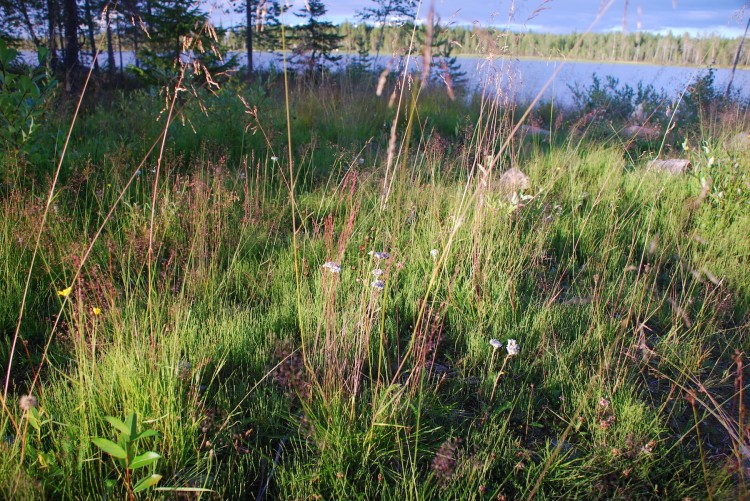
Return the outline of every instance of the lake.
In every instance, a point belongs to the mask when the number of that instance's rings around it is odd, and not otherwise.
[[[553,99],[560,104],[568,105],[573,103],[573,95],[569,87],[576,85],[588,87],[595,73],[603,83],[607,74],[618,79],[621,85],[626,83],[635,88],[638,82],[664,90],[670,98],[677,98],[688,83],[707,72],[707,68],[701,68],[603,62],[592,62],[528,59],[489,59],[478,57],[458,57],[457,62],[464,75],[465,84],[469,90],[478,90],[488,84],[492,86],[501,85],[504,95],[523,101],[533,99],[555,71],[562,66],[556,77],[544,94],[543,99],[548,100]],[[745,99],[750,99],[750,70],[737,69],[731,89]],[[254,67],[265,68],[273,65],[280,69],[282,65],[279,55],[266,52],[256,52],[254,56]],[[723,93],[730,78],[731,69],[715,69],[715,88]],[[134,58],[133,52],[122,52],[122,65],[133,64]],[[420,72],[422,60],[418,57],[410,60],[410,67]],[[377,60],[377,65],[383,67],[391,63],[392,57],[380,56]],[[336,67],[341,67],[352,59],[352,55],[344,55]],[[241,65],[246,65],[245,52],[235,53]],[[33,53],[24,52],[23,56],[26,61],[36,61]],[[106,54],[99,54],[99,64],[106,64]],[[115,59],[120,65],[120,53],[115,53]],[[404,64],[402,59],[393,64]]]

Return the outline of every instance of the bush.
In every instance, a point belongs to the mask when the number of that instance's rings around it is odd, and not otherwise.
[[[38,157],[43,154],[36,146],[36,131],[41,118],[46,111],[57,82],[49,75],[44,64],[46,57],[46,50],[40,50],[38,54],[39,66],[33,70],[20,63],[19,52],[0,40],[0,146],[9,156]],[[7,178],[10,172],[2,172]]]

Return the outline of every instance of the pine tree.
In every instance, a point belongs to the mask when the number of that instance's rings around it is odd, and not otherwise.
[[[332,54],[338,48],[342,38],[332,23],[320,20],[328,11],[321,0],[309,0],[300,12],[294,14],[298,17],[306,19],[306,23],[298,27],[295,31],[294,40],[296,44],[294,48],[294,61],[302,67],[307,74],[311,75],[323,69],[325,62],[334,63],[340,60],[341,56]]]
[[[357,17],[363,21],[370,21],[380,26],[376,47],[376,55],[379,55],[381,49],[383,44],[385,28],[388,23],[396,18],[402,21],[406,21],[413,22],[416,15],[416,11],[418,3],[417,0],[372,0],[376,7],[368,7],[357,12]]]
[[[252,75],[254,69],[253,56],[254,47],[271,51],[276,48],[280,23],[281,8],[277,0],[242,0],[236,11],[245,13],[245,47],[247,54],[247,70],[248,76]]]
[[[195,0],[151,0],[147,5],[143,19],[149,31],[148,36],[144,43],[145,47],[141,54],[141,68],[133,69],[140,77],[148,81],[159,81],[171,78],[176,72],[177,62],[186,58],[197,59],[212,75],[229,70],[236,66],[236,56],[222,61],[217,52],[224,52],[220,43],[223,33],[216,30],[216,40],[211,35],[211,31],[205,28],[209,16],[199,9],[199,3]],[[189,37],[194,41],[186,48],[185,43]]]

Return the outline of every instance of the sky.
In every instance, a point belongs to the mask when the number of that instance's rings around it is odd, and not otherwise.
[[[626,32],[644,31],[663,34],[672,31],[675,35],[687,32],[691,35],[704,36],[714,34],[732,38],[742,36],[750,10],[750,0],[603,0],[612,5],[605,12],[594,28],[594,32],[622,31],[624,23]],[[559,33],[584,32],[596,19],[602,0],[434,0],[435,11],[443,23],[491,25],[509,27],[514,31]],[[373,4],[372,0],[323,0],[328,10],[327,20],[337,23],[345,21],[356,21],[355,12]],[[239,22],[237,14],[227,14],[216,8],[212,16],[215,23],[230,26]],[[294,12],[304,7],[304,0],[287,0]],[[423,0],[418,17],[424,18],[429,8],[429,0]],[[509,20],[512,5],[515,11]]]

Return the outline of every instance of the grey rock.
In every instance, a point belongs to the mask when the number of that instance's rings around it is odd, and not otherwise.
[[[670,159],[662,160],[656,159],[658,160],[652,160],[648,165],[647,170],[652,170],[664,172],[674,175],[684,174],[691,166],[690,161],[686,159]]]
[[[511,168],[502,173],[498,181],[499,188],[503,191],[514,191],[530,189],[529,188],[531,184],[529,177],[516,167],[511,167]]]

